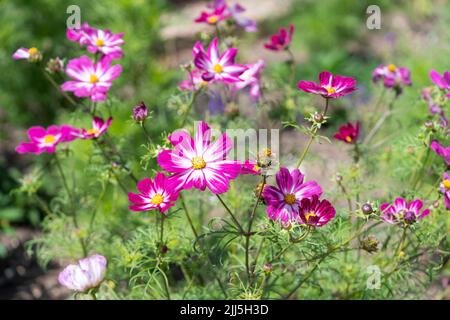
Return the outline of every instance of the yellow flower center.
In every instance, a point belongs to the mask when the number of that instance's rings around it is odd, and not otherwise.
[[[86,132],[90,135],[95,135],[99,133],[99,130],[95,129],[90,129]]]
[[[446,179],[444,181],[443,179],[443,184],[446,189],[450,189],[450,180]]]
[[[104,45],[104,41],[101,39],[97,39],[96,41],[96,45],[99,47],[103,46]]]
[[[192,162],[192,167],[197,170],[202,169],[206,167],[206,162],[204,160],[201,156],[197,157],[194,157],[191,162]]]
[[[95,74],[91,74],[90,77],[90,82],[94,84],[95,82],[96,84],[99,80],[99,79]]]
[[[390,72],[395,72],[396,70],[396,66],[393,64],[389,64],[387,68]]]
[[[156,196],[155,194],[151,200],[151,203],[155,205],[158,205],[162,203],[164,199],[162,195],[160,194],[156,194]]]
[[[352,142],[352,138],[349,136],[348,135],[345,139],[348,143]]]
[[[220,64],[216,64],[213,68],[213,71],[217,73],[222,73],[223,69],[221,65]]]
[[[29,49],[28,52],[30,55],[34,55],[38,53],[39,52],[37,48],[35,47],[33,47]]]
[[[291,205],[295,203],[296,201],[295,195],[291,194],[286,194],[288,195],[285,195],[284,199],[287,204]]]
[[[56,137],[53,135],[46,135],[44,138],[44,143],[54,143],[56,141]]]
[[[216,15],[212,15],[214,16],[211,16],[207,18],[207,22],[210,24],[214,24],[218,22],[219,19],[218,18]]]
[[[316,215],[315,213],[311,212],[309,213],[305,216],[306,222],[309,222],[309,220],[311,217],[315,217]]]
[[[260,170],[261,168],[257,165],[256,164],[253,168],[253,172],[254,170],[255,172]]]
[[[336,91],[337,90],[333,87],[325,86],[324,88],[327,90],[328,94],[334,94]]]

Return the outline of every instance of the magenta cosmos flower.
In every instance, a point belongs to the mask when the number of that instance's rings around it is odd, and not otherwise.
[[[246,160],[242,165],[241,170],[241,174],[249,174],[256,175],[261,173],[261,167],[259,167],[256,161],[252,160]]]
[[[261,71],[265,68],[265,64],[264,60],[259,60],[256,64],[251,64],[245,65],[248,69],[241,74],[239,78],[243,80],[233,84],[233,90],[241,90],[247,87],[249,88],[249,92],[251,97],[254,101],[258,101],[261,96],[261,92],[260,87],[261,89],[260,81]]]
[[[226,0],[215,0],[207,6],[210,8],[217,9],[224,5],[226,6],[225,13],[229,13],[236,25],[242,28],[247,32],[253,32],[257,31],[257,26],[256,21],[242,16],[242,13],[246,11],[244,7],[238,3],[234,2],[233,4],[228,4]]]
[[[125,43],[123,39],[124,33],[115,34],[108,30],[104,30],[96,29],[91,27],[85,22],[80,29],[67,29],[67,38],[72,41],[77,42],[82,46],[87,46],[87,50],[92,53],[95,54],[99,52],[108,57],[112,59],[118,59],[122,57],[122,50],[121,46]]]
[[[229,48],[220,55],[218,48],[218,38],[214,38],[206,52],[201,45],[197,44],[194,48],[197,52],[195,56],[194,63],[198,69],[202,71],[202,78],[206,81],[216,80],[231,83],[242,81],[239,77],[247,68],[243,65],[235,64],[234,60],[238,51],[236,48]]]
[[[444,196],[444,200],[445,208],[448,210],[450,210],[450,175],[446,172],[444,172],[442,176],[442,181],[440,184],[440,190],[441,192]]]
[[[270,41],[265,44],[264,45],[265,48],[274,51],[280,51],[284,50],[288,48],[292,41],[292,37],[295,30],[295,26],[291,24],[287,31],[285,27],[280,28],[278,34],[275,34],[271,36]]]
[[[107,261],[105,257],[101,255],[96,254],[80,260],[79,259],[78,264],[68,265],[59,275],[58,280],[60,284],[72,290],[79,292],[85,292],[98,287],[103,280],[106,271]]]
[[[145,178],[137,183],[137,188],[140,193],[139,194],[131,193],[128,194],[129,201],[133,204],[129,208],[134,211],[141,211],[158,210],[162,213],[168,210],[178,200],[178,192],[169,186],[167,177],[162,172],[158,172],[153,181],[149,178]]]
[[[376,68],[374,70],[372,74],[372,81],[375,83],[383,79],[383,83],[386,88],[400,87],[406,85],[411,85],[412,83],[410,77],[410,72],[408,68],[404,67],[398,67],[393,64],[387,65],[380,65]]]
[[[304,182],[304,176],[298,169],[294,169],[291,173],[287,168],[282,167],[276,175],[276,180],[277,186],[268,186],[264,188],[263,196],[266,204],[267,204],[267,213],[270,219],[282,222],[293,221],[298,221],[301,201],[306,198],[311,198],[314,196],[320,197],[322,193],[322,188],[314,181]]]
[[[317,195],[313,195],[310,199],[306,198],[306,199],[301,200],[300,204],[299,213],[299,223],[309,225],[311,226],[320,227],[324,225],[334,218],[336,212],[334,208],[328,200],[324,200],[320,201]]]
[[[440,87],[439,88],[447,91],[450,90],[450,73],[449,71],[445,71],[442,76],[435,70],[433,68],[430,72],[430,78],[436,86]],[[450,93],[449,91],[446,95],[447,98],[450,98]]]
[[[36,62],[42,59],[42,55],[39,50],[35,47],[29,48],[25,48],[21,47],[12,55],[13,59],[18,60],[23,59],[27,60],[31,62]]]
[[[66,70],[67,75],[74,79],[73,81],[68,81],[61,85],[61,89],[64,91],[72,91],[76,97],[89,97],[93,102],[106,100],[106,94],[112,84],[111,82],[120,75],[122,68],[120,65],[111,66],[111,59],[105,56],[98,62],[94,64],[92,60],[86,56],[81,57],[69,61]]]
[[[450,146],[446,147],[442,146],[437,140],[433,140],[430,145],[430,148],[438,155],[444,159],[448,167],[450,164]]]
[[[225,20],[231,17],[231,13],[227,11],[227,5],[225,4],[213,9],[209,12],[203,11],[200,15],[195,21],[197,23],[206,23],[210,25],[215,25],[221,21]]]
[[[94,117],[92,123],[92,128],[90,129],[85,129],[83,128],[80,133],[75,134],[79,137],[83,139],[95,139],[99,137],[105,133],[109,127],[113,119],[112,117],[108,118],[106,122],[101,118],[99,117]]]
[[[340,126],[338,132],[334,134],[334,138],[342,141],[349,144],[355,144],[359,136],[360,130],[360,123],[359,121],[354,124],[353,125],[350,121],[345,125]]]
[[[333,74],[327,71],[324,71],[319,74],[319,84],[313,82],[301,80],[298,84],[298,88],[304,92],[316,94],[321,95],[326,98],[338,98],[349,94],[357,90],[356,85],[356,79],[339,75],[333,76]]]
[[[411,201],[408,204],[405,199],[401,198],[397,198],[393,204],[387,203],[383,203],[380,207],[381,213],[382,211],[381,219],[389,223],[395,224],[399,223],[403,223],[405,225],[409,225],[414,223],[430,213],[430,210],[428,209],[421,211],[423,204],[422,200],[419,199]]]
[[[189,72],[188,73],[188,79],[184,80],[179,83],[179,90],[184,91],[196,91],[208,85],[207,81],[203,80],[201,71],[197,70],[199,69],[195,69]]]
[[[16,152],[23,154],[25,153],[40,154],[44,152],[49,153],[54,153],[58,144],[62,142],[68,142],[76,139],[76,134],[78,134],[79,130],[67,125],[63,125],[59,126],[52,125],[46,129],[42,127],[38,126],[32,127],[28,130],[28,135],[30,142],[25,142],[16,147]]]
[[[211,130],[207,123],[200,121],[198,124],[194,139],[186,130],[179,130],[169,135],[168,139],[174,146],[174,150],[163,150],[158,156],[158,164],[166,171],[173,174],[170,178],[171,183],[177,190],[194,188],[204,190],[207,188],[214,194],[221,194],[225,192],[229,189],[229,181],[237,177],[241,172],[241,165],[238,161],[226,159],[228,153],[233,147],[233,142],[225,133],[215,141],[211,143]]]

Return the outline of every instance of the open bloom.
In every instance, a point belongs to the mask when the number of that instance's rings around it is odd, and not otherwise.
[[[94,117],[92,123],[92,128],[87,130],[83,128],[80,133],[75,134],[79,137],[83,139],[90,139],[97,138],[104,134],[106,132],[110,125],[113,119],[112,117],[108,118],[106,122],[101,118],[99,117]]]
[[[202,190],[209,189],[215,194],[221,194],[225,192],[229,189],[229,181],[237,177],[241,172],[241,165],[238,161],[226,159],[227,154],[233,147],[233,141],[224,133],[215,141],[211,143],[211,130],[207,123],[200,121],[198,124],[194,139],[186,130],[179,130],[169,135],[168,139],[174,146],[174,150],[163,150],[158,156],[158,163],[164,170],[173,174],[170,178],[172,184],[177,190],[194,188]]]
[[[399,223],[403,223],[405,225],[409,225],[414,223],[430,213],[430,209],[420,210],[423,206],[423,202],[419,199],[411,201],[408,204],[405,199],[401,198],[397,198],[393,204],[387,203],[383,203],[380,207],[381,213],[382,211],[381,219],[389,223],[395,224]]]
[[[259,60],[256,64],[251,64],[245,65],[248,69],[241,74],[239,78],[243,80],[233,84],[233,90],[241,90],[249,86],[249,93],[253,100],[257,101],[261,98],[260,85],[260,77],[262,69],[266,66],[264,60]]]
[[[319,74],[319,84],[313,82],[301,80],[298,84],[298,88],[304,92],[316,94],[321,95],[326,98],[338,98],[349,94],[357,90],[356,85],[356,79],[339,75],[333,76],[333,74],[327,71],[324,71]]]
[[[60,88],[64,91],[72,91],[76,97],[89,97],[93,102],[106,100],[106,94],[112,84],[112,81],[120,75],[122,68],[120,65],[111,66],[111,59],[106,56],[102,58],[99,62],[95,63],[87,56],[82,56],[82,57],[75,59],[69,61],[66,70],[67,75],[75,80],[65,82]]]
[[[275,34],[271,36],[270,41],[264,44],[264,48],[274,51],[281,51],[287,49],[291,43],[293,34],[295,30],[295,29],[294,25],[290,24],[288,31],[285,27],[280,28],[278,34]]]
[[[52,125],[46,129],[42,127],[38,126],[31,127],[28,131],[28,135],[30,142],[24,142],[17,146],[15,150],[21,154],[25,153],[40,154],[44,152],[49,153],[54,153],[58,144],[62,142],[68,142],[76,139],[76,135],[79,131],[71,126],[65,125],[58,126]]]
[[[80,29],[67,29],[67,38],[72,41],[77,42],[82,46],[86,45],[88,51],[94,54],[99,52],[107,56],[111,59],[118,59],[122,57],[122,49],[121,47],[124,43],[123,37],[124,35],[123,33],[115,34],[108,30],[104,30],[96,29],[91,27],[85,22]]]
[[[227,6],[228,5],[224,4],[223,5],[216,7],[218,8],[213,8],[210,12],[202,11],[200,15],[195,21],[197,23],[206,23],[211,25],[215,25],[219,22],[227,19],[231,17],[231,13],[227,11]]]
[[[445,71],[442,76],[435,70],[433,68],[430,72],[430,78],[436,86],[440,87],[439,88],[447,91],[450,90],[450,73],[449,71]],[[446,97],[450,99],[450,92],[447,92]]]
[[[175,203],[178,198],[178,194],[168,183],[168,179],[162,172],[158,172],[153,181],[149,178],[145,178],[137,183],[137,188],[140,193],[139,194],[131,193],[128,194],[129,201],[133,204],[129,208],[134,211],[141,211],[158,210],[162,213],[168,210]]]
[[[386,88],[394,88],[392,87],[400,88],[406,85],[411,85],[410,72],[408,68],[404,67],[398,67],[393,64],[387,65],[380,65],[376,68],[374,70],[372,74],[372,81],[375,83],[381,80]]]
[[[218,47],[218,38],[214,38],[208,48],[207,53],[202,47],[197,44],[193,49],[198,51],[195,56],[194,63],[198,69],[202,71],[202,78],[206,81],[217,80],[232,83],[242,81],[239,77],[247,68],[245,66],[237,64],[234,61],[238,51],[236,48],[229,48],[220,55]]]
[[[430,148],[438,155],[443,158],[448,166],[450,165],[450,146],[446,147],[442,146],[437,140],[433,140],[430,145]]]
[[[218,9],[224,5],[226,6],[225,13],[230,13],[231,17],[235,24],[242,28],[247,32],[253,32],[257,31],[257,26],[256,21],[242,16],[242,13],[246,11],[244,7],[238,3],[237,4],[234,0],[232,4],[228,4],[226,0],[215,0],[210,4],[208,6],[209,8]]]
[[[338,140],[344,141],[345,143],[352,144],[356,143],[357,140],[359,136],[360,130],[360,122],[356,122],[355,125],[350,122],[349,122],[345,125],[343,125],[339,127],[339,131],[333,135]]]
[[[25,48],[21,47],[14,53],[12,57],[16,60],[25,59],[31,62],[36,62],[41,60],[42,59],[42,55],[40,51],[35,47],[29,48]]]
[[[324,200],[320,201],[318,196],[314,195],[311,199],[306,198],[306,199],[301,200],[300,204],[299,213],[299,221],[301,224],[305,224],[319,227],[324,225],[334,218],[336,212],[334,208],[328,200]]]
[[[450,175],[446,172],[444,172],[442,176],[442,181],[440,184],[440,190],[441,192],[444,196],[444,200],[445,208],[448,210],[450,210]]]
[[[79,259],[78,264],[68,265],[59,275],[58,280],[60,284],[72,290],[79,292],[86,292],[99,286],[102,281],[103,281],[107,265],[107,261],[105,257],[101,255],[96,254],[80,260]]]
[[[182,91],[196,91],[205,86],[209,84],[208,83],[207,81],[203,80],[201,71],[197,70],[199,69],[195,69],[189,72],[188,73],[188,79],[184,80],[182,80],[179,84],[179,90]]]
[[[291,172],[286,168],[282,167],[276,175],[276,180],[277,186],[268,186],[264,188],[263,195],[265,202],[267,205],[267,213],[270,219],[282,222],[293,221],[297,221],[299,217],[299,211],[302,199],[311,198],[314,196],[320,197],[322,193],[322,188],[314,181],[304,182],[304,176],[297,168]]]

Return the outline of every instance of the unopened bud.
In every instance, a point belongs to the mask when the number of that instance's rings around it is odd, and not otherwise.
[[[323,122],[324,121],[324,117],[323,114],[319,113],[315,113],[313,117],[314,121],[318,122],[319,123]]]
[[[369,253],[372,253],[378,251],[378,249],[379,241],[373,236],[369,236],[365,238],[360,242],[360,244],[361,248]]]
[[[133,119],[137,122],[138,122],[142,123],[148,116],[148,109],[144,102],[142,101],[141,103],[133,108]]]
[[[343,178],[341,175],[337,174],[336,174],[335,178],[336,182],[340,182],[344,179]]]
[[[373,213],[373,209],[371,205],[372,204],[366,203],[361,206],[361,211],[366,215],[372,214]]]
[[[434,127],[434,123],[431,121],[429,120],[425,122],[424,125],[427,129],[432,130]]]
[[[273,265],[270,263],[266,263],[268,264],[264,264],[263,269],[264,273],[266,274],[270,274],[273,270]]]
[[[46,71],[51,74],[56,74],[62,72],[64,68],[64,61],[58,57],[54,58],[52,58],[47,62]]]
[[[266,168],[270,166],[272,163],[272,152],[270,148],[265,148],[258,154],[257,165],[262,168]]]

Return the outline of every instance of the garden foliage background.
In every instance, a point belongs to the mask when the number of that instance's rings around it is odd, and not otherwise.
[[[371,72],[379,63],[393,63],[410,68],[413,82],[396,102],[394,120],[387,122],[380,133],[376,150],[365,160],[371,173],[360,177],[360,184],[352,187],[355,193],[359,188],[365,200],[394,197],[394,191],[403,190],[418,162],[423,148],[417,139],[428,110],[420,95],[421,88],[431,85],[428,71],[435,69],[441,72],[449,69],[450,39],[450,9],[446,0],[375,1],[327,0],[323,1],[285,1],[288,9],[259,17],[257,33],[239,33],[239,61],[267,60],[262,80],[270,93],[268,105],[258,109],[243,97],[237,113],[227,105],[224,112],[215,114],[208,110],[206,99],[198,101],[191,119],[212,119],[226,128],[241,127],[284,128],[281,121],[301,121],[318,104],[288,83],[290,68],[284,63],[288,56],[265,51],[262,45],[266,37],[292,22],[296,28],[291,48],[296,60],[295,83],[301,79],[315,80],[321,70],[356,77],[360,91],[350,99],[333,102],[332,117],[321,133],[329,138],[343,122],[359,119],[366,120],[371,117],[373,105],[382,90],[371,83]],[[58,195],[57,173],[47,167],[48,157],[20,156],[14,152],[15,146],[25,138],[27,128],[34,125],[47,126],[54,123],[69,123],[79,127],[90,123],[90,116],[80,108],[75,110],[50,84],[38,68],[11,59],[12,53],[20,46],[38,46],[47,58],[59,56],[68,60],[82,54],[83,49],[65,38],[66,7],[74,1],[34,0],[2,0],[0,4],[0,233],[14,239],[16,229],[26,226],[45,232],[46,237],[38,237],[28,251],[37,250],[40,264],[44,267],[51,261],[66,262],[81,257],[77,230],[67,230],[64,217],[54,217],[49,211],[57,211],[62,202]],[[191,60],[190,51],[195,40],[175,31],[193,25],[195,3],[190,1],[138,0],[91,1],[78,0],[83,20],[96,27],[125,33],[124,57],[120,62],[124,70],[115,82],[109,100],[102,108],[109,108],[115,119],[109,131],[137,177],[153,176],[158,167],[140,127],[131,120],[132,108],[144,100],[153,115],[147,126],[150,136],[162,144],[165,135],[179,128],[186,96],[178,92],[177,84],[186,75],[179,66]],[[166,298],[162,288],[145,287],[152,282],[145,266],[153,264],[155,216],[151,213],[131,213],[128,209],[128,200],[117,186],[109,164],[99,160],[92,151],[92,145],[78,141],[71,146],[71,155],[64,162],[64,168],[77,183],[82,220],[89,222],[90,210],[98,208],[92,249],[116,261],[108,271],[109,284],[102,288],[104,298]],[[308,178],[318,180],[335,202],[345,208],[345,199],[341,199],[335,177],[338,172],[348,181],[352,179],[352,171],[346,166],[351,160],[351,154],[335,142],[331,145],[325,142],[314,146],[304,166]],[[321,276],[333,282],[320,281],[320,289],[312,285],[299,293],[299,298],[402,298],[399,288],[390,296],[389,290],[362,294],[351,283],[350,278],[364,283],[364,267],[341,261],[332,268],[325,268]],[[203,267],[196,264],[183,215],[178,214],[167,232],[174,235],[167,245],[175,279],[181,265],[196,272]],[[187,198],[188,207],[197,209],[195,225],[203,225],[209,216],[221,216],[224,212],[210,195],[192,192]],[[411,297],[444,298],[448,293],[439,281],[446,278],[449,271],[444,268],[424,290],[416,284],[406,290]],[[281,155],[296,158],[307,139],[293,129],[283,128]],[[252,200],[256,177],[245,177],[250,182],[238,189],[232,187],[228,199],[234,209]],[[382,30],[368,30],[365,25],[367,5],[378,4],[382,11]],[[214,287],[211,292],[195,286],[189,290],[176,292],[175,298],[221,298],[221,291]],[[423,185],[433,184],[442,166],[441,159],[433,155],[425,170]],[[236,283],[236,298],[253,294]],[[0,259],[7,259],[9,253],[5,244],[0,243]],[[116,290],[118,285],[126,287],[128,281],[139,283],[130,290]],[[124,178],[126,190],[135,191],[135,182]],[[42,176],[37,173],[36,167],[44,168]],[[91,199],[88,195],[98,195],[101,200]],[[206,26],[199,29],[209,32],[213,31]],[[256,10],[242,1],[249,11]],[[148,252],[135,251],[147,247]],[[402,274],[406,278],[419,276]],[[216,259],[227,259],[217,254]],[[39,204],[48,202],[48,208]],[[263,221],[264,210],[259,213]],[[119,170],[118,175],[127,176]]]

